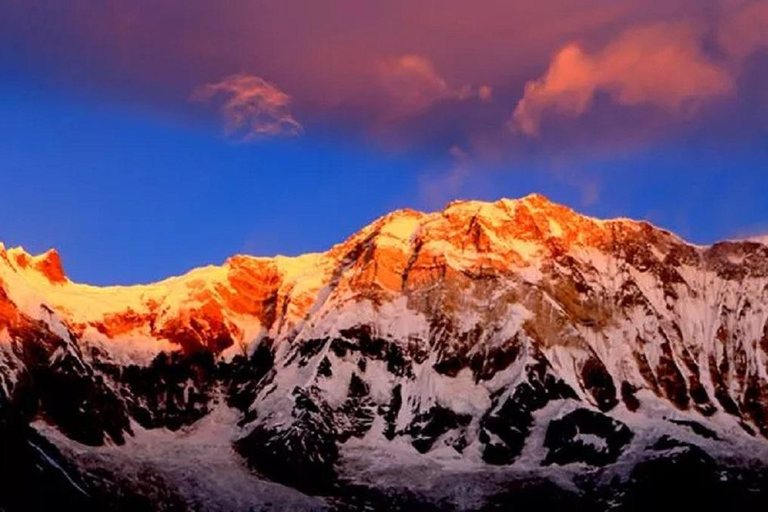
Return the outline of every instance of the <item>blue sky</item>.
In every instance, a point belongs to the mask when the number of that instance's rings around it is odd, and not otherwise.
[[[49,91],[25,92],[5,89],[0,105],[4,121],[0,126],[2,182],[0,189],[0,236],[6,245],[23,245],[36,253],[54,246],[61,251],[70,277],[97,283],[146,281],[174,274],[205,263],[219,263],[231,255],[244,252],[256,254],[293,253],[322,249],[344,238],[385,211],[416,203],[415,174],[420,162],[308,139],[275,141],[250,145],[234,144],[216,133],[198,130],[125,107],[97,105],[61,97]]]
[[[224,5],[203,0],[168,0],[151,16],[137,3],[74,1],[66,4],[15,2],[0,7],[0,242],[38,252],[57,247],[71,279],[98,284],[149,282],[207,264],[219,264],[232,254],[296,254],[327,249],[381,215],[398,208],[438,209],[453,198],[492,200],[538,192],[592,216],[644,218],[698,243],[768,233],[768,123],[768,42],[759,20],[768,20],[768,0],[751,0],[712,10],[690,0],[673,0],[664,8],[633,0],[619,5],[609,0],[523,0],[516,2],[446,0],[440,13],[424,2],[358,4],[334,0],[340,8],[315,10],[308,0],[275,5],[239,0]],[[614,63],[630,58],[631,68],[617,70]],[[650,55],[673,56],[671,61],[645,58]],[[575,66],[575,76],[596,75],[568,83]],[[565,18],[553,19],[553,12],[572,13]]]
[[[497,167],[472,170],[459,188],[445,190],[445,196],[435,198],[425,190],[425,183],[442,181],[453,163],[448,159],[352,144],[331,137],[269,140],[251,144],[233,143],[214,130],[193,126],[126,105],[104,105],[46,90],[5,88],[0,103],[4,123],[0,124],[0,237],[6,245],[22,245],[35,252],[58,247],[71,278],[99,284],[145,282],[180,273],[198,265],[221,262],[236,252],[264,255],[322,250],[340,241],[375,218],[397,208],[435,209],[443,199],[517,197],[535,190],[593,215],[643,217],[701,243],[768,230],[766,149],[746,147],[728,154],[681,146],[559,165],[531,162],[519,168]],[[584,183],[594,182],[597,190],[585,193]]]

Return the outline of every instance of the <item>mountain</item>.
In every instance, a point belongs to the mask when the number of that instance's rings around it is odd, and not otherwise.
[[[436,214],[402,210],[385,216],[325,253],[269,258],[241,256],[153,284],[123,287],[96,287],[70,282],[55,250],[35,257],[21,249],[0,247],[0,483],[0,510],[66,503],[97,510],[123,508],[156,510],[505,509],[524,510],[565,506],[582,510],[638,510],[650,507],[760,510],[768,500],[768,245],[755,241],[732,241],[698,247],[644,221],[593,219],[534,194],[518,200],[454,202]]]

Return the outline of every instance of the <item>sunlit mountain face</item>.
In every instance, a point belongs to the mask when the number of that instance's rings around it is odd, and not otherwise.
[[[48,506],[54,500],[97,509],[118,508],[127,497],[135,508],[244,509],[272,506],[288,509],[496,509],[514,505],[633,510],[638,506],[698,503],[705,507],[736,502],[756,511],[766,500],[764,480],[768,474],[768,246],[758,241],[732,241],[699,247],[647,222],[588,218],[536,194],[518,200],[456,201],[435,214],[403,209],[386,215],[325,252],[293,257],[260,258],[242,255],[146,286],[93,287],[67,279],[57,251],[32,256],[20,248],[0,249],[0,352],[4,477],[15,483],[1,494],[8,506]]]
[[[80,510],[615,510],[764,510],[768,499],[768,155],[768,0],[686,0],[350,1],[167,0],[36,2],[10,0],[0,5],[0,512],[75,507]]]

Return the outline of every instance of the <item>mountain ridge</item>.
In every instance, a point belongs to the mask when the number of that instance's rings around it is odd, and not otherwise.
[[[451,203],[441,212],[394,211],[324,252],[289,258],[230,257],[224,265],[204,267],[151,285],[102,288],[49,279],[59,255],[27,256],[17,250],[0,250],[0,402],[62,433],[62,447],[126,445],[159,428],[181,433],[228,406],[238,418],[228,442],[250,468],[265,477],[311,494],[327,492],[346,479],[355,463],[373,464],[392,450],[407,450],[405,469],[428,461],[474,474],[498,467],[577,481],[603,472],[624,482],[635,467],[657,457],[670,460],[697,447],[719,465],[768,453],[768,246],[747,241],[695,246],[644,221],[592,219],[533,194],[520,200]]]
[[[465,200],[452,200],[441,210],[428,212],[411,208],[401,208],[380,216],[341,242],[332,245],[328,250],[309,252],[293,255],[276,254],[271,256],[264,256],[245,253],[238,253],[228,257],[222,264],[211,263],[194,267],[184,272],[153,281],[138,283],[126,283],[103,285],[77,281],[70,281],[66,274],[60,251],[54,246],[39,254],[33,254],[21,246],[8,247],[0,241],[0,253],[6,253],[12,258],[17,259],[17,265],[24,267],[33,262],[53,265],[55,273],[59,273],[68,281],[76,284],[98,288],[124,288],[148,286],[183,277],[200,270],[226,266],[232,260],[246,259],[265,260],[291,260],[322,255],[330,252],[387,220],[401,217],[414,216],[420,219],[443,214],[447,211],[457,208],[481,209],[489,206],[522,203],[543,205],[547,208],[555,208],[568,211],[581,218],[600,223],[615,223],[624,222],[638,224],[647,224],[657,230],[675,235],[672,231],[655,225],[645,219],[634,219],[627,217],[613,217],[606,219],[578,213],[572,208],[552,201],[540,193],[532,193],[517,199],[503,198],[495,201]],[[692,246],[703,247],[707,246],[692,243],[680,238],[685,243]],[[751,239],[722,240],[724,241],[740,242],[753,240]],[[55,277],[51,280],[55,282],[63,279]]]

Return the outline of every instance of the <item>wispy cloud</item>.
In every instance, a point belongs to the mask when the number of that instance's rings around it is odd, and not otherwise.
[[[246,141],[269,136],[295,136],[303,133],[303,127],[293,116],[288,108],[291,97],[276,86],[257,76],[239,74],[226,77],[222,81],[197,87],[193,92],[191,97],[192,101],[203,102],[218,101],[220,113],[224,120],[226,134],[238,140]]]
[[[463,187],[471,176],[471,156],[457,144],[449,149],[448,154],[451,163],[446,171],[437,175],[421,175],[419,182],[419,190],[420,200],[430,209],[441,208],[449,201],[459,196]]]

